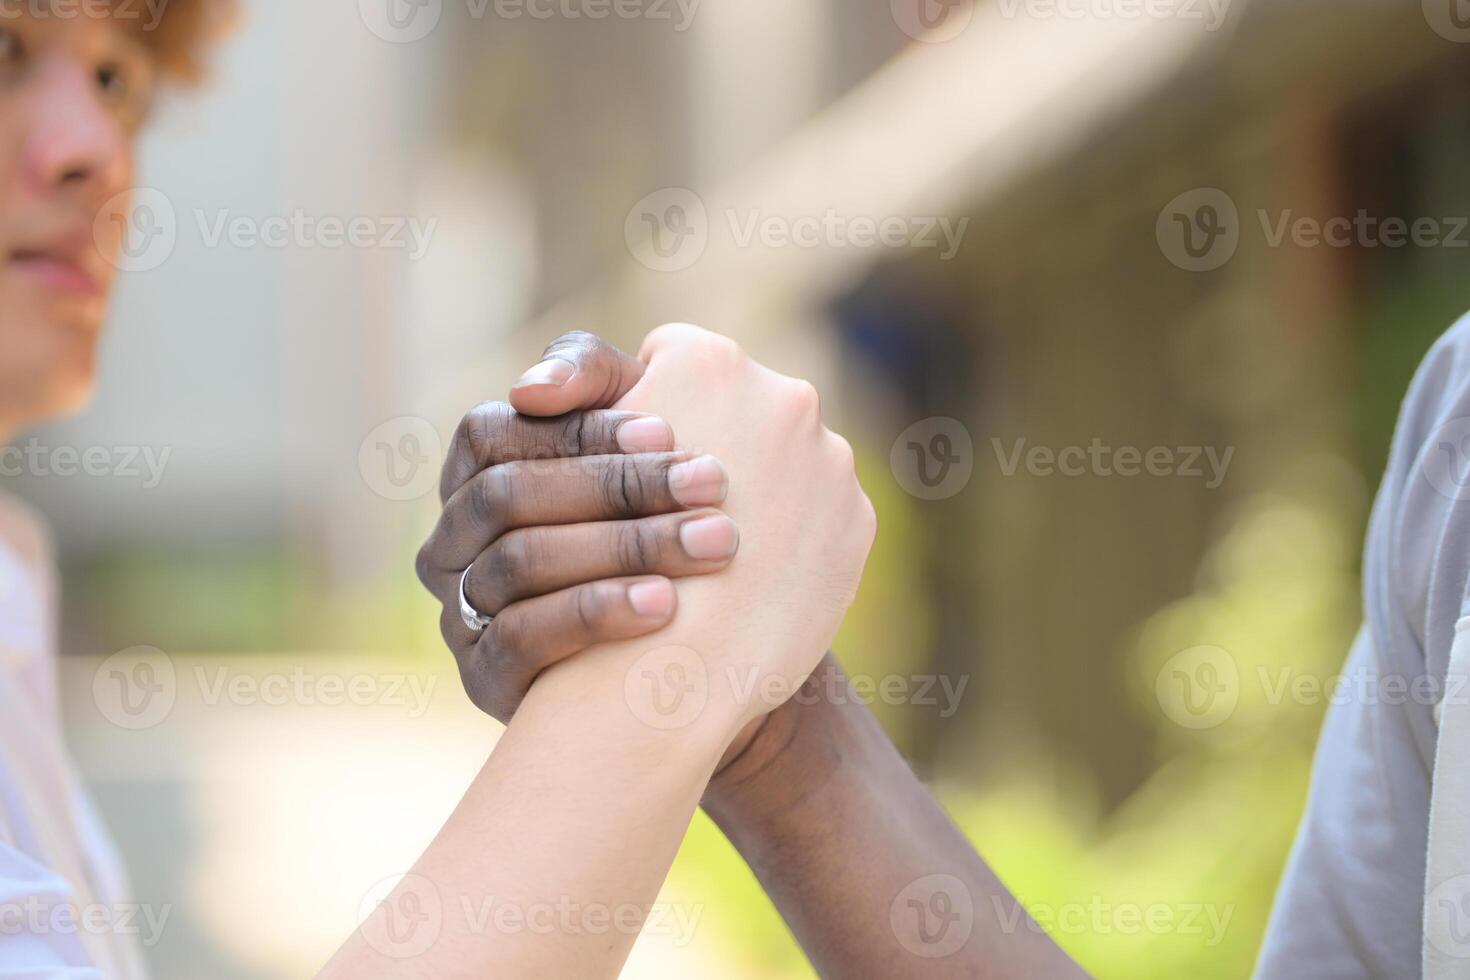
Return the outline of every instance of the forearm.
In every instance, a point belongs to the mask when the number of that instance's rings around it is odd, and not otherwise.
[[[610,647],[548,671],[532,689],[492,756],[442,830],[397,891],[352,938],[322,975],[330,977],[616,977],[660,888],[734,721],[711,706],[697,721],[676,731],[659,731],[633,715],[625,698],[623,679],[638,651]],[[415,906],[424,913],[441,910],[423,926],[440,930],[426,950],[421,936],[404,943],[395,915]]]
[[[705,795],[705,808],[750,864],[821,976],[838,977],[1079,977],[1083,972],[1034,924],[902,759],[870,711],[850,697],[838,703],[815,696],[815,691],[835,689],[830,680],[818,683],[822,671],[836,671],[839,684],[848,682],[830,654],[800,697],[778,710],[746,752],[727,767]]]

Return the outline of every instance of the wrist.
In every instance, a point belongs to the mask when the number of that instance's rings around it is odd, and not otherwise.
[[[817,696],[823,685],[835,679],[825,675],[835,672],[839,681],[843,672],[830,651],[797,694],[763,717],[747,743],[721,761],[701,802],[717,823],[743,815],[770,814],[783,809],[812,788],[812,779],[830,771],[833,760],[826,744],[830,726],[826,715],[830,707]],[[813,759],[826,761],[813,765]]]

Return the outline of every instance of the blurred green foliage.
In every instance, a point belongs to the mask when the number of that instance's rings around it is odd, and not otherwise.
[[[387,566],[400,572],[388,578],[371,577],[336,589],[324,587],[328,577],[308,553],[278,550],[193,553],[135,551],[113,554],[99,560],[68,565],[64,577],[68,606],[81,614],[70,619],[88,623],[98,636],[113,638],[112,644],[95,652],[113,652],[119,642],[139,642],[173,652],[247,654],[294,650],[341,651],[344,656],[389,655],[429,661],[443,653],[438,631],[439,606],[411,574],[419,541],[402,541],[398,558]]]

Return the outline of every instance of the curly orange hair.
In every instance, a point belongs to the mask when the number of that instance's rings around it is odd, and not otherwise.
[[[234,0],[149,0],[150,4],[162,2],[161,15],[156,18],[136,18],[137,34],[142,42],[156,58],[164,77],[176,81],[190,83],[198,81],[204,73],[206,53],[211,44],[232,27],[238,10]],[[113,0],[115,16],[123,17],[125,11],[134,11],[150,5],[142,0]]]

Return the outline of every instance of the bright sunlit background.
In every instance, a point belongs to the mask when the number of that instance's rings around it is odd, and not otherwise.
[[[242,27],[219,52],[210,84],[162,108],[139,177],[173,236],[125,276],[107,347],[102,396],[82,418],[34,436],[43,444],[137,452],[139,474],[5,479],[52,520],[65,563],[64,675],[72,746],[131,865],[139,900],[172,915],[149,956],[159,977],[273,978],[306,976],[343,941],[377,883],[405,870],[457,799],[500,731],[467,704],[411,559],[434,519],[436,464],[460,414],[505,389],[559,331],[589,328],[631,347],[655,324],[685,319],[737,337],[763,362],[818,383],[830,425],[852,438],[883,526],[862,594],[836,649],[853,675],[942,681],[874,709],[963,829],[1065,948],[1101,977],[1240,977],[1250,971],[1298,814],[1321,713],[1359,617],[1358,549],[1400,396],[1431,340],[1469,306],[1470,186],[1470,26],[1442,3],[1236,0],[870,0],[247,0]],[[688,920],[641,939],[627,977],[800,978],[812,972],[738,857],[701,815],[663,895]],[[111,693],[116,667],[150,663],[164,695],[143,710]],[[1395,238],[1389,219],[1435,232]]]

